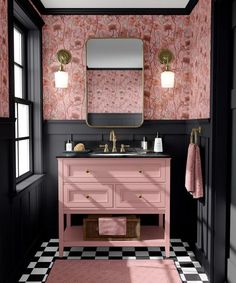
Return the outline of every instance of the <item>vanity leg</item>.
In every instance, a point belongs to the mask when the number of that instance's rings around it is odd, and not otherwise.
[[[170,255],[170,223],[169,210],[168,210],[166,215],[165,216],[164,230],[165,240],[165,251],[166,257],[169,257]]]
[[[71,227],[71,216],[72,215],[68,214],[66,216],[66,225],[67,227]]]
[[[59,191],[58,193],[58,197],[59,205],[58,203],[59,213],[59,221],[58,225],[59,231],[59,257],[63,257],[64,245],[64,221],[63,202],[63,178],[62,180],[63,172],[63,162],[61,159],[58,164],[58,170],[59,180],[58,187]]]
[[[64,246],[63,240],[64,236],[63,238],[64,230],[64,214],[60,212],[59,213],[59,257],[63,257],[63,254]]]
[[[168,259],[170,256],[170,245],[171,244],[167,243],[165,245],[165,254]]]
[[[59,243],[59,256],[60,258],[63,257],[64,247],[62,243]]]
[[[159,214],[159,227],[163,227],[163,217],[164,215],[163,214]]]

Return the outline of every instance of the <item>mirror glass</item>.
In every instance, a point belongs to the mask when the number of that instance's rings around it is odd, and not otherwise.
[[[143,44],[142,40],[138,39],[104,38],[106,39],[88,39],[86,46],[87,68],[86,75],[87,125],[95,127],[139,127],[143,122]]]

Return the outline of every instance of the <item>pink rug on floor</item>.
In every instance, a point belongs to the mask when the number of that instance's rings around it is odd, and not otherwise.
[[[46,283],[181,283],[180,277],[173,261],[171,260],[56,260],[48,277]]]

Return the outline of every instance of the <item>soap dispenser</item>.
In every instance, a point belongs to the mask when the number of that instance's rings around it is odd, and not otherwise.
[[[65,148],[66,146],[66,151],[72,151],[73,149],[73,145],[72,136],[71,134],[71,138],[66,141],[66,145]]]
[[[141,146],[143,150],[147,150],[148,148],[148,144],[145,136],[144,135],[142,142],[141,141]]]
[[[157,135],[154,142],[154,152],[163,152],[163,149],[162,138],[159,138],[158,133],[157,131]]]

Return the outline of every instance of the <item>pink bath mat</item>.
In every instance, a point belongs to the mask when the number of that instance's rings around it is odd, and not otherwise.
[[[181,283],[180,277],[173,261],[171,260],[56,260],[48,277],[46,283]]]

